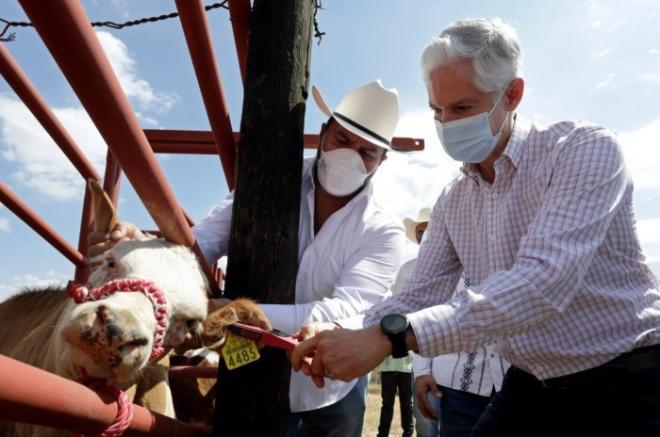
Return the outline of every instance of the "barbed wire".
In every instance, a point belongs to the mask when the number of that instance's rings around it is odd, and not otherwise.
[[[319,10],[323,8],[322,4],[322,0],[314,0],[314,8],[315,8],[313,16],[313,20],[314,30],[315,32],[314,37],[318,39],[317,45],[320,45],[322,38],[322,36],[326,34],[325,32],[321,32],[319,28],[318,22],[316,17]]]
[[[121,23],[117,23],[112,21],[101,21],[91,22],[92,27],[107,27],[118,30],[123,28],[166,20],[178,17],[178,12],[172,12],[172,13],[132,20]],[[15,32],[9,33],[6,37],[4,36],[11,27],[33,27],[32,23],[20,21],[11,21],[0,18],[0,22],[4,23],[4,27],[0,34],[0,42],[10,42],[15,40]],[[314,0],[314,7],[315,9],[313,17],[314,29],[315,32],[314,37],[318,39],[318,45],[320,45],[322,37],[326,33],[319,30],[318,22],[316,17],[318,10],[322,8],[321,0]],[[203,6],[206,11],[220,8],[229,9],[227,5],[228,0]]]
[[[118,23],[111,21],[99,21],[91,22],[92,27],[106,27],[118,30],[123,28],[166,20],[178,17],[179,16],[178,12],[172,12],[172,13],[126,21],[127,22]],[[15,33],[11,33],[6,37],[4,37],[5,33],[12,27],[33,27],[32,23],[28,22],[14,21],[10,21],[0,18],[0,22],[4,23],[5,25],[0,35],[0,41],[5,42],[15,41]],[[207,11],[220,8],[228,9],[228,0],[223,0],[225,1],[204,6],[205,10]]]

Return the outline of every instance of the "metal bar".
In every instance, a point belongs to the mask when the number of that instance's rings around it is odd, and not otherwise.
[[[0,419],[77,431],[87,435],[97,435],[109,426],[114,420],[117,413],[117,404],[108,395],[96,392],[80,384],[4,356],[0,354]],[[134,412],[132,422],[127,432],[132,435],[149,436],[202,436],[207,435],[199,428],[150,411],[140,406],[134,405]]]
[[[247,68],[247,57],[249,38],[250,21],[251,11],[250,0],[229,0],[229,10],[230,16],[241,74],[242,81],[245,82],[245,76]]]
[[[83,255],[72,246],[61,236],[44,220],[15,194],[6,184],[0,181],[0,202],[3,204],[23,221],[52,245],[56,249],[76,266],[83,266]]]
[[[78,251],[84,256],[86,256],[88,247],[87,239],[88,235],[93,229],[94,213],[92,206],[92,200],[90,191],[86,183],[81,218],[78,246]],[[86,283],[90,273],[90,269],[86,262],[79,265],[76,265],[74,279],[76,283]]]
[[[55,142],[69,159],[81,175],[86,179],[90,178],[100,181],[100,176],[83,154],[80,149],[50,108],[44,99],[39,93],[2,43],[0,43],[0,72],[7,82],[40,123]]]
[[[157,130],[145,129],[144,132],[154,152],[159,153],[200,154],[213,154],[217,153],[215,146],[215,139],[211,131],[182,130]],[[406,152],[411,151],[419,151],[424,150],[425,140],[420,138],[398,137],[394,137],[392,141],[393,147],[398,151]],[[307,149],[317,149],[319,142],[319,136],[316,134],[304,134],[304,147]],[[234,132],[234,142],[237,144],[240,138],[240,133]]]
[[[207,379],[216,379],[218,375],[218,367],[186,366],[182,365],[183,366],[171,366],[169,370],[169,378],[184,378]]]
[[[153,219],[168,240],[191,247],[197,254],[213,290],[218,291],[217,284],[195,241],[194,236],[157,161],[121,87],[80,3],[75,0],[18,0],[106,142],[111,149]]]
[[[230,190],[234,188],[235,178],[235,147],[234,138],[226,100],[218,67],[211,41],[211,37],[204,5],[202,0],[176,0],[177,8],[195,72],[202,96],[211,128],[215,139],[215,143],[223,168],[226,180]]]

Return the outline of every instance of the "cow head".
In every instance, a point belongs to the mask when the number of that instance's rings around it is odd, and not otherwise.
[[[145,295],[139,292],[117,292],[103,299],[79,304],[70,303],[60,320],[62,346],[70,357],[68,371],[75,373],[83,369],[91,376],[106,378],[118,385],[130,384],[141,369],[147,365],[153,348],[156,320],[152,303]],[[121,241],[103,255],[103,261],[95,267],[89,279],[89,287],[98,287],[113,279],[127,278],[151,280],[164,292],[168,308],[168,321],[164,342],[165,347],[178,347],[188,336],[201,334],[201,321],[206,317],[208,285],[206,278],[193,252],[188,248],[155,237],[144,237],[143,239]],[[102,189],[95,183],[90,183],[94,201],[95,219],[95,231],[108,232],[116,223],[116,211]]]

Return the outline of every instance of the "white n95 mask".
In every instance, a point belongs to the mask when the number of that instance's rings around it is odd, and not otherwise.
[[[502,94],[497,100],[490,111],[464,118],[448,122],[441,122],[435,119],[436,130],[439,139],[446,153],[455,160],[470,163],[478,163],[484,160],[494,149],[500,137],[505,122],[503,121],[497,133],[493,136],[489,121],[489,116],[498,104],[504,94]]]
[[[355,151],[349,148],[341,148],[326,152],[322,148],[317,163],[317,175],[320,183],[324,190],[330,194],[339,197],[346,196],[356,191],[363,186],[365,181],[369,174],[360,155]]]

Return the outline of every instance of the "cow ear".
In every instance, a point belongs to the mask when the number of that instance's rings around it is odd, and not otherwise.
[[[100,184],[95,179],[88,179],[88,188],[91,193],[94,211],[94,230],[98,232],[108,232],[112,230],[117,222],[117,211],[109,197]]]

